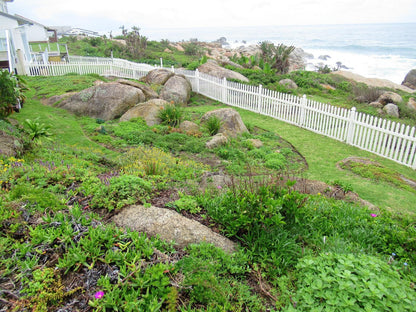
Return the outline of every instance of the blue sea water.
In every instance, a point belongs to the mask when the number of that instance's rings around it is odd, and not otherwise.
[[[269,41],[277,44],[282,43],[299,47],[312,54],[313,58],[308,60],[307,69],[313,69],[319,65],[327,65],[335,68],[337,62],[341,62],[348,70],[366,77],[387,79],[396,83],[400,84],[408,72],[416,67],[416,23],[403,23],[401,24],[372,24],[289,26],[228,27],[220,28],[199,28],[177,29],[151,30],[146,35],[152,40],[167,39],[171,41],[189,40],[195,38],[201,41],[214,41],[224,36],[232,47],[244,45],[256,44],[263,41]],[[331,56],[325,61],[318,57],[325,55]]]

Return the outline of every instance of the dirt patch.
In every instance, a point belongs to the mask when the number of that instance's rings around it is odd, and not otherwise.
[[[365,206],[372,210],[378,210],[377,206],[361,198],[360,198],[358,194],[348,190],[346,190],[340,185],[330,185],[321,181],[314,180],[310,180],[302,178],[291,177],[290,179],[286,178],[281,179],[279,184],[285,187],[287,180],[296,181],[296,184],[292,188],[292,190],[297,191],[304,194],[308,194],[315,195],[320,194],[326,197],[344,201],[357,203],[363,206]]]

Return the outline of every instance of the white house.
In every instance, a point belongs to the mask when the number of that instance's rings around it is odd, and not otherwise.
[[[19,15],[12,15],[8,13],[7,3],[14,1],[12,0],[0,0],[0,68],[7,68],[18,73],[24,73],[23,62],[32,60],[29,44],[31,42],[49,42],[50,32],[52,31],[56,40],[56,32],[39,23]]]
[[[50,32],[53,32],[53,29],[50,28],[30,19],[29,19],[17,14],[14,15],[18,18],[19,18],[19,24],[22,25],[26,25],[27,29],[27,34],[29,43],[43,43],[52,42],[49,40],[50,34]]]
[[[16,71],[19,63],[18,58],[21,58],[20,64],[25,60],[30,60],[30,51],[28,41],[27,39],[26,26],[21,26],[26,22],[19,18],[19,17],[8,14],[7,6],[7,2],[11,2],[14,0],[0,0],[0,68],[7,68],[11,71]]]
[[[96,37],[100,37],[99,33],[98,32],[85,29],[77,28],[71,28],[71,29],[67,31],[62,35],[67,36],[79,36]]]

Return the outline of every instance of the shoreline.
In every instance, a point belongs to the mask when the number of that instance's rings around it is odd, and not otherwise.
[[[368,78],[350,71],[342,70],[338,71],[334,71],[329,74],[344,76],[342,77],[359,82],[367,84],[369,86],[374,87],[398,89],[399,90],[410,93],[415,93],[416,91],[403,85],[399,84],[397,84],[391,81],[386,79],[376,78]]]

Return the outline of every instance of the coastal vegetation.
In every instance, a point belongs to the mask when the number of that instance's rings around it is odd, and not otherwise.
[[[307,95],[307,97],[316,101],[346,108],[356,107],[357,111],[403,123],[413,126],[416,122],[416,110],[409,108],[406,104],[413,95],[404,91],[378,87],[372,87],[365,84],[352,81],[336,74],[338,68],[328,69],[319,68],[315,71],[300,70],[288,72],[289,57],[294,51],[294,46],[277,45],[266,41],[259,43],[260,54],[248,56],[235,54],[229,58],[235,65],[229,64],[224,67],[242,74],[249,79],[249,84],[256,85],[261,85],[265,88],[280,92],[294,94],[300,96]],[[164,66],[182,67],[193,70],[208,60],[206,54],[211,48],[204,43],[194,39],[180,43],[180,48],[167,40],[151,41],[144,37],[146,44],[137,55],[133,55],[130,51],[128,39],[135,30],[129,32],[125,30],[126,35],[118,37],[116,41],[108,38],[88,38],[78,39],[74,37],[64,37],[59,42],[66,43],[72,54],[77,55],[107,57],[111,56],[154,65],[159,65],[162,58]],[[376,100],[385,91],[393,91],[401,96],[403,100],[396,104],[400,113],[400,117],[389,116],[380,111],[378,107],[369,105]],[[295,82],[298,88],[293,89],[284,84],[278,84],[282,79],[290,79]]]
[[[75,116],[63,110],[42,104],[43,100],[66,92],[83,90],[106,78],[95,75],[69,75],[60,77],[28,77],[25,108],[20,112],[0,121],[1,133],[13,136],[21,148],[16,156],[1,156],[0,161],[0,273],[0,302],[10,311],[52,311],[56,310],[103,311],[330,311],[413,311],[416,298],[416,240],[414,188],[394,182],[401,176],[416,180],[415,171],[347,145],[252,112],[237,109],[250,132],[232,139],[224,146],[208,150],[205,144],[218,130],[222,123],[214,117],[202,126],[200,122],[203,113],[226,106],[195,94],[185,106],[172,105],[160,111],[161,125],[149,126],[141,119],[106,121],[83,116]],[[232,254],[206,243],[180,248],[159,238],[115,226],[111,217],[130,204],[155,205],[175,210],[187,217],[199,221],[232,240],[239,248]],[[327,75],[300,71],[283,74],[296,80],[301,90],[318,97],[324,97],[341,105],[353,105],[353,83]],[[295,191],[296,184],[312,179],[326,182],[340,192],[353,191],[376,206],[371,209],[356,202],[336,199],[323,193],[308,194]],[[278,75],[251,69],[239,69],[253,82],[282,89],[274,80]],[[232,178],[227,182],[200,187],[205,173],[224,173]],[[176,52],[170,55],[171,63],[191,64],[201,58]],[[184,133],[176,127],[183,120],[191,121],[201,126],[198,132]],[[373,159],[365,165],[352,161],[339,161],[353,156]],[[336,86],[336,93],[320,87],[323,82]],[[148,41],[145,51],[165,44]],[[254,148],[252,139],[263,141],[263,146]]]

